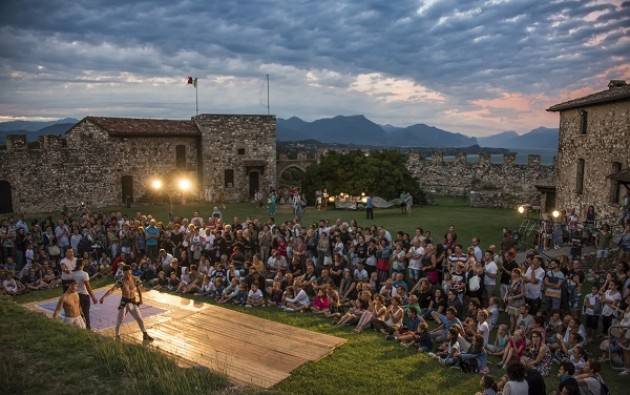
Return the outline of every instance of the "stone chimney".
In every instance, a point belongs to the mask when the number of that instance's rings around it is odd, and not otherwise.
[[[627,85],[626,81],[624,80],[610,80],[608,87],[610,89],[618,88],[619,87],[623,87]]]

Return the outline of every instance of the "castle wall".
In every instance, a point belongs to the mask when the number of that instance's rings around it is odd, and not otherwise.
[[[249,174],[255,172],[259,173],[259,190],[266,192],[272,187],[276,187],[276,116],[262,115],[227,115],[203,114],[192,118],[201,132],[201,144],[202,172],[201,189],[206,199],[213,201],[239,201],[248,200],[250,193]],[[233,170],[233,181],[232,185],[226,185],[226,170]]]
[[[577,214],[583,214],[589,205],[594,205],[599,217],[611,221],[618,219],[621,207],[618,202],[612,202],[613,181],[607,177],[613,172],[613,162],[618,162],[624,170],[630,168],[630,101],[619,102],[560,111],[560,140],[557,164],[558,171],[557,182],[557,207],[564,209],[576,209]],[[583,193],[576,191],[578,159],[585,159]],[[580,113],[583,109],[587,112],[587,134],[581,134],[581,120]],[[620,194],[622,202],[625,191],[622,185]]]
[[[534,185],[541,184],[553,184],[554,174],[554,166],[541,164],[539,155],[529,155],[527,165],[514,164],[515,154],[505,154],[503,164],[491,163],[489,154],[481,154],[478,162],[472,163],[467,162],[464,154],[457,156],[454,161],[444,162],[442,152],[437,152],[430,158],[422,159],[418,153],[411,153],[408,158],[407,167],[412,175],[417,179],[421,188],[427,192],[441,195],[454,196],[470,196],[471,205],[481,207],[513,207],[521,203],[539,204],[539,194]]]

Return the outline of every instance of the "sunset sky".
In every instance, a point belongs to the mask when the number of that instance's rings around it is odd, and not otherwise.
[[[162,118],[188,118],[195,113],[195,91],[186,84],[186,75],[198,76],[200,113],[266,113],[266,73],[271,77],[271,112],[281,117],[298,116],[307,120],[337,115],[363,114],[374,121],[402,126],[420,122],[477,137],[505,130],[526,131],[539,126],[557,127],[558,114],[543,111],[550,105],[606,88],[609,79],[630,79],[630,1],[506,0],[463,1],[415,0],[290,1],[280,0],[242,1],[59,1],[1,0],[0,7],[0,120],[53,118],[98,115]]]

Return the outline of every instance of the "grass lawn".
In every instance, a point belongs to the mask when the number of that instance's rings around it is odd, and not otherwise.
[[[457,370],[443,368],[427,356],[401,347],[393,342],[385,341],[382,335],[369,330],[358,335],[351,333],[351,328],[334,328],[329,320],[307,313],[287,313],[274,308],[248,309],[227,305],[239,311],[311,330],[343,337],[350,340],[331,355],[315,363],[308,363],[295,370],[290,377],[273,389],[280,393],[328,394],[434,394],[472,394],[479,389],[479,375],[463,373]],[[128,354],[141,352],[135,346],[117,346],[105,355],[114,362],[104,362],[101,344],[114,345],[111,341],[74,330],[3,303],[1,307],[4,318],[0,326],[0,345],[4,348],[13,342],[18,342],[8,352],[2,349],[2,355],[17,362],[12,364],[2,363],[0,373],[15,385],[21,383],[28,385],[29,393],[51,393],[61,389],[66,392],[80,388],[87,383],[95,388],[106,388],[120,370]],[[321,218],[349,220],[356,217],[361,225],[380,224],[393,231],[402,230],[411,232],[419,225],[433,232],[436,238],[442,235],[449,225],[454,224],[465,247],[473,236],[481,237],[483,247],[499,242],[502,227],[515,228],[521,223],[515,210],[468,208],[461,199],[440,199],[437,205],[417,208],[408,216],[400,216],[398,209],[376,210],[375,221],[365,221],[363,212],[330,210],[318,212],[308,208],[303,223],[311,223]],[[85,380],[76,375],[63,380],[64,388],[50,376],[47,381],[37,380],[37,375],[24,375],[16,371],[16,366],[22,366],[30,372],[31,367],[64,367],[76,365],[78,361],[89,377]],[[243,219],[249,216],[264,218],[266,211],[247,204],[229,205],[223,212],[226,219],[235,216]],[[209,204],[190,204],[173,208],[176,215],[188,217],[196,209],[204,216],[208,216],[212,208]],[[128,213],[139,211],[153,214],[163,220],[168,219],[168,206],[147,206],[122,210]],[[603,373],[613,393],[623,393],[623,383],[619,376],[607,370]],[[33,293],[15,298],[19,303],[56,296],[60,290]],[[144,373],[130,372],[132,381],[153,393],[154,380],[144,385],[139,382]],[[208,376],[208,385],[201,385],[205,392],[222,387],[222,381],[214,376]],[[277,214],[277,221],[289,219],[291,214],[288,210]],[[556,387],[555,379],[548,379],[548,391]],[[67,350],[79,348],[79,356],[68,355]],[[48,392],[37,392],[47,383],[53,389]],[[179,369],[174,374],[188,376],[191,371]],[[93,287],[106,285],[107,280],[94,281]],[[498,376],[504,373],[491,365],[493,375]]]
[[[331,209],[318,211],[312,207],[306,208],[302,223],[307,226],[324,218],[334,222],[338,218],[348,222],[355,218],[361,226],[381,225],[393,232],[400,230],[406,231],[413,235],[416,227],[420,226],[431,231],[435,238],[441,239],[450,225],[456,226],[458,236],[464,247],[469,246],[471,238],[475,236],[480,237],[484,247],[500,242],[502,228],[516,228],[521,224],[521,219],[515,209],[488,209],[468,207],[465,199],[457,198],[438,198],[435,205],[420,207],[414,207],[411,214],[404,216],[400,214],[399,208],[385,209],[375,209],[375,220],[366,220],[364,211],[340,210]],[[238,204],[229,204],[222,210],[225,221],[229,223],[235,216],[242,220],[251,217],[262,219],[267,218],[266,208],[259,208],[252,204],[244,203]],[[168,220],[169,205],[147,205],[128,208],[114,208],[110,211],[119,210],[127,214],[134,214],[139,211],[151,214],[164,221]],[[193,211],[199,211],[201,216],[208,217],[211,213],[213,205],[209,203],[191,203],[184,205],[174,205],[173,209],[174,215],[190,218]],[[276,223],[292,219],[292,211],[287,207],[281,207],[276,216]]]

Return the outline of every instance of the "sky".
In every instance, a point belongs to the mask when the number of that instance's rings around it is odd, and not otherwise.
[[[550,105],[605,89],[610,79],[630,79],[630,0],[605,1],[545,0],[346,0],[175,1],[61,0],[1,0],[0,5],[0,120],[76,117],[91,115],[186,119],[195,114],[195,89],[186,84],[186,76],[198,77],[199,113],[267,113],[267,89],[265,75],[269,73],[271,113],[284,118],[295,116],[308,120],[339,115],[363,114],[375,122],[400,126],[422,123],[479,137],[510,129],[522,133],[539,126],[558,127],[558,114],[545,112]]]

